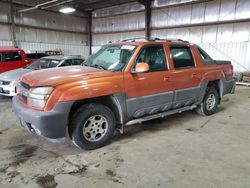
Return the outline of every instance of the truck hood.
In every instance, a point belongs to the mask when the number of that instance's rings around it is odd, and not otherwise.
[[[82,66],[72,66],[70,67],[66,67],[52,68],[44,70],[40,70],[29,73],[24,75],[21,79],[21,81],[26,83],[30,85],[31,87],[40,86],[56,86],[61,84],[75,81],[83,79],[83,77],[88,76],[93,76],[98,77],[103,76],[106,74],[110,74],[110,72],[103,70],[95,68]]]
[[[34,70],[22,68],[18,69],[17,69],[5,72],[1,74],[0,75],[0,80],[7,81],[12,81],[19,80],[21,76],[27,73],[34,71]]]

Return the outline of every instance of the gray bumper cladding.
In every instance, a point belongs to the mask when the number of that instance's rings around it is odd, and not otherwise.
[[[31,132],[40,136],[43,137],[51,139],[60,139],[65,137],[68,124],[68,118],[69,112],[73,103],[74,102],[63,102],[59,103],[55,106],[53,110],[49,111],[41,111],[30,109],[24,106],[20,103],[19,102],[17,96],[13,97],[13,110],[15,114],[20,122],[21,126],[25,128]]]
[[[233,78],[232,80],[222,80],[222,96],[227,94],[229,93],[233,94],[235,91],[236,82]]]

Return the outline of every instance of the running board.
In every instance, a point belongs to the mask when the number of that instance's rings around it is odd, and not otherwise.
[[[173,110],[167,111],[168,112],[163,112],[151,115],[136,119],[131,120],[126,123],[125,126],[129,126],[134,124],[138,124],[143,122],[148,121],[153,119],[162,118],[166,116],[173,115],[171,114],[181,113],[181,112],[195,109],[198,106],[196,105],[191,105],[193,106],[188,106]]]

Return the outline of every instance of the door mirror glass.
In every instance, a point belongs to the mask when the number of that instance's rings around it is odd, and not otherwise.
[[[134,73],[143,73],[148,72],[150,68],[148,64],[143,62],[138,62],[140,63],[137,63],[133,72]]]

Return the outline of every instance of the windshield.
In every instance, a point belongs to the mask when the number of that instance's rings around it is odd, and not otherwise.
[[[131,45],[109,45],[102,47],[99,51],[88,58],[82,65],[94,67],[106,70],[115,72],[116,71],[122,71],[123,69],[130,59],[136,47],[137,46]]]
[[[37,60],[33,63],[27,66],[26,68],[36,70],[42,69],[51,68],[58,66],[61,61],[62,60],[54,59],[43,58],[38,60]]]

